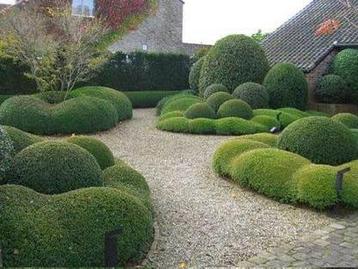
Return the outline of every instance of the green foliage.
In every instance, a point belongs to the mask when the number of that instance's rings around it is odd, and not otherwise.
[[[277,135],[269,133],[257,133],[259,134],[254,134],[242,136],[240,138],[248,140],[251,140],[263,143],[268,145],[272,147],[276,147],[278,138]]]
[[[190,88],[196,92],[198,92],[199,88],[199,82],[201,70],[205,59],[205,57],[203,57],[193,64],[190,70],[189,77],[189,82]]]
[[[256,126],[251,122],[241,118],[234,117],[230,117],[228,118],[223,118],[216,121],[216,124],[217,134],[222,135],[240,135],[251,134],[256,133]]]
[[[262,42],[268,35],[268,33],[263,33],[261,29],[259,29],[257,33],[251,35],[252,38],[258,42]]]
[[[42,140],[44,139],[40,137],[23,131],[14,127],[8,126],[2,126],[10,138],[14,147],[15,152],[17,153],[29,146],[36,143],[44,141]]]
[[[341,103],[345,103],[350,100],[351,95],[351,91],[344,79],[337,75],[331,75],[333,74],[324,76],[320,79],[318,87],[315,89],[314,94],[317,101],[324,103],[334,103],[332,104]]]
[[[199,49],[193,54],[192,59],[191,59],[193,63],[195,63],[207,55],[210,49],[210,47],[203,47]]]
[[[6,100],[10,98],[11,97],[13,97],[13,95],[0,95],[0,105]]]
[[[33,95],[49,104],[57,104],[63,102],[66,98],[66,94],[68,94],[64,91],[45,91],[47,92],[43,92]]]
[[[164,114],[159,117],[159,121],[160,121],[171,118],[176,117],[184,117],[184,113],[181,111],[174,111],[172,112],[171,112]]]
[[[263,115],[259,115],[252,118],[251,121],[256,122],[265,126],[265,128],[266,126],[268,131],[272,129],[274,127],[280,127],[280,122],[274,117],[267,116]]]
[[[210,50],[205,58],[200,77],[199,88],[202,93],[212,83],[220,83],[225,85],[231,92],[240,84],[250,81],[260,83],[262,82],[269,68],[269,65],[265,55],[265,52],[257,42],[251,38],[243,35],[231,35],[219,40]]]
[[[189,131],[189,121],[187,118],[183,117],[174,117],[172,118],[166,119],[158,122],[157,127],[159,129],[165,131],[175,132],[182,133],[188,133]]]
[[[189,119],[204,118],[214,119],[216,118],[216,114],[214,110],[206,103],[196,103],[191,106],[185,111],[184,116]]]
[[[187,91],[181,91],[183,92],[174,95],[168,96],[165,97],[160,100],[157,104],[156,109],[156,113],[157,115],[161,115],[163,107],[167,105],[166,104],[175,100],[179,99],[183,97],[189,97],[187,96],[194,97],[192,96],[194,95]]]
[[[299,109],[288,107],[284,108],[276,109],[278,110],[276,111],[288,113],[297,118],[301,118],[311,116],[316,116],[320,113],[316,112],[318,114],[312,113],[308,113],[304,111],[299,110]],[[320,114],[321,117],[324,114]]]
[[[249,82],[242,84],[235,89],[233,93],[233,96],[246,102],[254,109],[265,108],[269,107],[269,95],[265,87],[257,83]]]
[[[287,107],[291,107],[305,110],[307,104],[308,94],[308,85],[304,73],[293,64],[285,63],[275,64],[267,74],[263,83],[269,94],[270,100],[270,107],[275,108]]]
[[[357,181],[358,175],[358,160],[356,160],[344,165],[340,167],[338,167],[343,169],[347,167],[351,168],[351,171],[345,174],[344,180],[343,183],[343,190],[341,194],[341,199],[343,203],[349,206],[354,208],[358,208],[358,179]]]
[[[169,112],[178,111],[185,111],[191,106],[194,104],[200,103],[203,101],[198,97],[194,96],[185,94],[174,98],[174,97],[166,102],[163,106],[161,110],[161,115],[165,114]]]
[[[209,97],[215,93],[220,92],[230,93],[229,92],[227,88],[227,87],[222,84],[212,84],[206,88],[205,91],[200,93],[204,98],[204,99],[208,99]]]
[[[133,106],[133,108],[152,108],[157,106],[158,102],[160,102],[163,98],[175,95],[176,94],[180,93],[180,91],[132,91],[128,92],[123,92],[130,100]]]
[[[279,118],[279,122],[280,122],[283,128],[285,128],[292,123],[297,120],[301,118],[301,117],[298,116],[293,114],[284,112],[279,110],[265,109],[257,109],[253,111],[254,116],[260,116],[262,115],[270,117],[277,119],[277,117]]]
[[[189,132],[193,134],[200,134],[205,135],[212,134],[216,134],[216,124],[215,120],[202,118],[198,118],[190,121],[189,122]]]
[[[225,102],[220,106],[218,112],[218,117],[220,118],[233,117],[239,117],[247,120],[252,118],[253,114],[252,107],[251,109],[250,105],[243,101],[238,99],[233,99]]]
[[[66,142],[73,144],[75,144],[86,150],[94,156],[102,170],[114,165],[115,163],[113,154],[107,146],[107,145],[100,141],[94,138],[86,136],[73,136],[71,137],[66,139]]]
[[[103,185],[101,169],[96,160],[88,151],[76,145],[62,142],[40,142],[26,148],[16,155],[12,166],[7,177],[7,181],[11,184],[22,185],[33,189],[38,192],[48,194],[56,194],[87,187]]]
[[[0,126],[0,184],[2,184],[4,180],[5,176],[5,175],[11,164],[14,153],[14,148],[13,143],[10,136],[9,136],[4,128]]]
[[[355,115],[350,113],[341,113],[334,115],[332,118],[332,120],[339,122],[343,124],[349,128],[352,129],[358,129],[358,116]]]
[[[337,165],[354,160],[356,153],[356,143],[350,130],[342,124],[325,117],[308,117],[296,121],[287,127],[281,134],[278,141],[278,147],[281,149],[293,152],[309,159],[316,164],[324,164]]]
[[[207,103],[213,108],[215,112],[217,112],[222,104],[229,100],[234,99],[234,97],[228,93],[222,92],[218,92],[213,94],[207,99]]]

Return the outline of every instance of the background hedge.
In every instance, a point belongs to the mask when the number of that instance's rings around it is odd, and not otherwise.
[[[131,91],[127,92],[123,92],[130,100],[132,104],[133,108],[152,108],[157,106],[157,105],[163,98],[177,94],[178,94],[182,91]]]
[[[318,87],[314,90],[314,94],[317,101],[324,103],[349,103],[351,96],[351,90],[348,86],[344,79],[337,75],[326,75],[321,78],[319,82]]]
[[[198,61],[193,64],[190,70],[189,77],[189,84],[190,88],[196,92],[198,92],[199,88],[199,82],[201,70],[205,59],[205,57],[201,57]]]

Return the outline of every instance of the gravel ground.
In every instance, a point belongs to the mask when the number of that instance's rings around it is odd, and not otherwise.
[[[280,244],[293,242],[303,233],[308,233],[327,225],[331,224],[334,220],[323,214],[312,211],[278,203],[255,193],[242,189],[236,185],[216,176],[211,169],[211,161],[212,155],[220,142],[229,137],[209,136],[196,136],[168,133],[160,131],[155,128],[155,110],[151,109],[135,110],[133,120],[123,123],[112,130],[96,135],[111,148],[116,156],[126,161],[145,176],[151,188],[157,224],[156,239],[145,264],[157,268],[173,268],[190,266],[205,267],[232,266],[255,255],[264,249],[280,246]]]

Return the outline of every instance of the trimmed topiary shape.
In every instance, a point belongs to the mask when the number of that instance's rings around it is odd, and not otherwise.
[[[268,108],[269,106],[269,95],[265,87],[257,83],[249,82],[242,84],[235,89],[232,95],[236,98],[240,99],[246,102],[254,109],[264,108]]]
[[[33,144],[44,141],[44,139],[40,137],[23,131],[14,127],[8,126],[3,126],[3,128],[6,132],[10,138],[13,144],[15,152],[17,153],[24,149],[25,148]]]
[[[214,119],[216,118],[216,114],[214,110],[206,103],[196,103],[198,104],[194,104],[187,109],[184,114],[185,117],[189,119],[204,118]]]
[[[261,116],[261,115],[270,117],[275,119],[279,118],[279,121],[282,127],[285,128],[292,123],[297,120],[301,118],[300,116],[295,114],[289,113],[284,112],[284,111],[269,109],[257,109],[253,111],[254,116]],[[277,115],[281,114],[280,115],[280,116]]]
[[[102,172],[94,156],[84,149],[79,146],[73,144],[61,142],[40,142],[26,148],[16,155],[12,166],[7,177],[8,183],[13,184],[22,185],[33,189],[38,192],[46,194],[55,194],[62,193],[81,188],[97,186],[103,186],[102,176]]]
[[[214,111],[217,112],[220,106],[224,103],[229,100],[234,99],[234,97],[228,93],[222,92],[217,92],[212,95],[207,99],[207,103],[211,106]]]
[[[256,133],[256,125],[251,122],[241,118],[234,117],[230,117],[228,118],[223,118],[216,121],[216,126],[217,134],[222,135],[239,135],[252,134]]]
[[[250,81],[260,83],[262,82],[269,68],[269,64],[263,49],[256,41],[249,37],[242,35],[230,35],[218,41],[210,50],[206,56],[202,69],[199,82],[199,89],[202,94],[209,85],[216,83],[220,83],[226,86],[229,90],[231,92],[240,84]]]
[[[188,133],[189,131],[189,122],[190,120],[184,117],[175,117],[167,119],[158,122],[157,127],[159,129],[165,131],[183,133]]]
[[[268,145],[272,147],[276,147],[278,138],[277,135],[269,133],[257,133],[259,134],[254,134],[242,136],[240,138],[242,139],[251,140],[263,143]]]
[[[191,68],[189,75],[189,82],[190,88],[196,92],[198,92],[199,88],[199,82],[201,70],[205,59],[205,57],[201,57],[197,62],[195,62]]]
[[[222,104],[219,108],[218,113],[218,118],[235,117],[239,117],[247,120],[252,118],[253,114],[252,108],[245,102],[241,100],[237,99],[232,99],[234,100],[229,100]]]
[[[189,107],[193,105],[193,104],[202,103],[202,99],[196,96],[190,95],[184,94],[186,95],[181,95],[177,97],[173,98],[172,98],[166,102],[162,108],[161,113],[161,115],[163,115],[170,112],[177,111],[186,111]]]
[[[269,131],[273,128],[275,127],[278,128],[281,126],[280,122],[274,117],[267,116],[263,115],[259,115],[252,118],[251,121],[256,122],[265,126],[266,128],[267,126],[267,131]]]
[[[107,145],[100,141],[94,138],[86,136],[73,136],[67,139],[66,138],[66,142],[73,144],[75,144],[86,150],[94,156],[102,170],[106,169],[106,168],[114,165],[115,164],[114,157],[111,151],[107,146]]]
[[[349,206],[354,208],[358,208],[358,179],[357,181],[358,175],[358,160],[356,160],[339,167],[339,169],[344,169],[348,167],[351,168],[351,171],[345,174],[344,180],[343,183],[343,190],[341,193],[341,201],[345,204]],[[358,154],[357,157],[358,159]]]
[[[228,89],[222,84],[213,84],[209,86],[208,86],[202,94],[205,100],[206,99],[208,98],[215,93],[220,92],[222,92],[229,93]]]
[[[339,122],[343,124],[349,128],[352,129],[358,129],[358,116],[355,115],[350,113],[341,113],[334,115],[332,118],[332,120]]]
[[[351,91],[346,82],[340,76],[336,75],[326,75],[321,78],[317,87],[314,92],[315,97],[317,101],[324,103],[345,103],[349,100],[351,95]]]
[[[14,147],[12,141],[10,137],[4,129],[4,128],[0,126],[0,184],[3,184],[6,172],[9,168],[10,166],[15,152]]]
[[[350,130],[342,124],[325,117],[308,117],[296,121],[287,127],[281,134],[278,141],[278,147],[281,149],[293,152],[311,160],[313,162],[317,164],[322,164],[339,165],[350,161],[354,159],[356,155],[356,143]]]
[[[308,84],[305,77],[304,73],[299,69],[295,65],[287,63],[279,63],[274,66],[267,74],[263,83],[263,84],[268,92],[270,99],[270,107],[274,108],[289,107],[297,108],[303,110],[306,108],[308,96]]]
[[[202,135],[209,134],[216,134],[216,124],[215,120],[211,119],[199,118],[198,119],[194,119],[189,122],[189,132],[193,134],[204,134]]]

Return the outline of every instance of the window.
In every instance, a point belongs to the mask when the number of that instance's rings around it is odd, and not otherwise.
[[[73,0],[72,3],[72,14],[76,16],[78,16],[93,17],[95,14],[95,0]]]

